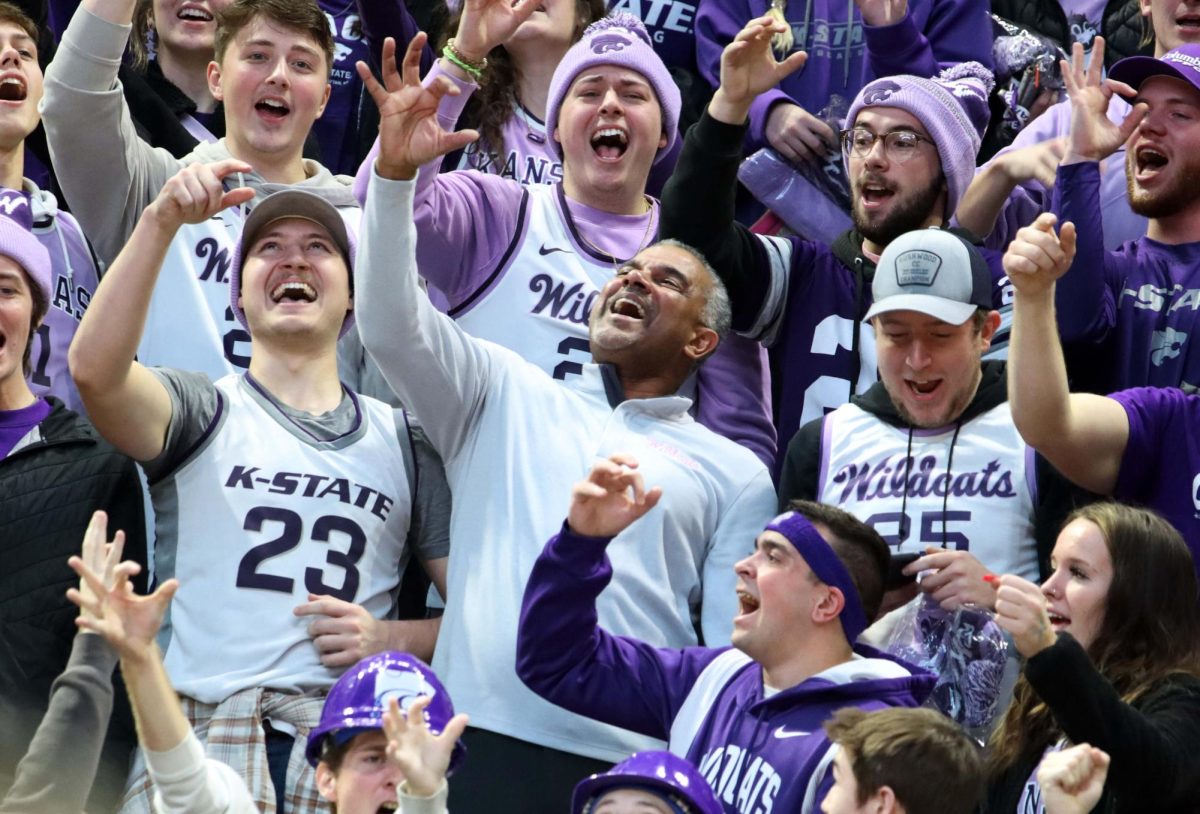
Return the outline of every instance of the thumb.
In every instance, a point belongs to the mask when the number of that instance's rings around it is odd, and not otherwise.
[[[1148,104],[1141,102],[1134,106],[1119,127],[1119,134],[1123,144],[1131,135],[1148,113]]]
[[[223,194],[221,202],[221,208],[225,209],[247,203],[253,199],[256,193],[252,188],[246,187],[238,187]]]
[[[803,51],[796,51],[787,57],[783,62],[779,63],[777,70],[777,78],[781,80],[791,74],[803,67],[807,60],[807,53]]]
[[[1073,223],[1068,221],[1063,224],[1060,230],[1059,237],[1060,246],[1066,255],[1068,259],[1073,259],[1076,249],[1076,230]]]

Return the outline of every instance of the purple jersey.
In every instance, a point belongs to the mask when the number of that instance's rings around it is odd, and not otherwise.
[[[1105,251],[1098,197],[1103,182],[1097,162],[1082,162],[1059,167],[1053,204],[1060,221],[1073,221],[1077,230],[1077,254],[1071,268],[1057,283],[1056,300],[1059,330],[1065,343],[1112,341],[1112,358],[1103,360],[1111,369],[1109,391],[1146,386],[1200,389],[1200,352],[1190,353],[1197,340],[1189,337],[1200,327],[1200,243],[1169,245],[1143,237],[1125,244],[1114,251]]]
[[[772,694],[765,692],[761,665],[731,648],[658,648],[628,637],[615,636],[598,627],[596,601],[613,576],[605,550],[611,539],[578,536],[565,525],[559,535],[552,537],[534,565],[525,590],[517,646],[517,673],[531,689],[567,710],[668,741],[671,751],[695,763],[722,802],[726,814],[814,811],[830,785],[829,766],[834,753],[821,725],[839,708],[917,707],[929,694],[935,681],[933,675],[869,648],[857,647],[853,659]]]
[[[1200,395],[1188,394],[1173,388],[1136,388],[1113,394],[1112,398],[1124,407],[1129,421],[1129,435],[1114,492],[1116,499],[1141,504],[1162,514],[1180,531],[1192,552],[1194,561],[1200,572],[1200,435],[1196,431],[1200,424]]]

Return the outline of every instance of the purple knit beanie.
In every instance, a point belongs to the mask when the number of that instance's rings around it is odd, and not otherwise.
[[[936,145],[947,186],[946,220],[951,217],[974,176],[977,156],[990,115],[988,97],[994,85],[993,74],[978,62],[965,62],[946,69],[935,80],[909,75],[897,75],[874,80],[862,89],[849,108],[846,127],[853,127],[859,112],[866,107],[891,107],[904,110],[918,119]]]
[[[653,49],[651,40],[641,20],[627,12],[617,11],[589,25],[579,42],[575,43],[559,63],[551,79],[546,108],[546,134],[561,158],[562,148],[554,137],[559,112],[567,91],[577,76],[588,68],[601,65],[611,65],[627,68],[641,74],[653,88],[662,112],[662,123],[667,142],[656,154],[655,163],[668,153],[676,140],[681,103],[680,92],[663,61]]]
[[[8,257],[19,265],[34,285],[40,289],[48,306],[53,300],[51,259],[48,252],[32,232],[32,214],[29,196],[22,191],[0,187],[0,254]]]

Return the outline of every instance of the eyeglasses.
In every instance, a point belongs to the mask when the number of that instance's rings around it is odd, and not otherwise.
[[[876,141],[883,139],[884,153],[889,160],[899,164],[905,163],[915,155],[921,142],[935,144],[931,139],[909,130],[895,130],[879,136],[864,127],[856,127],[851,129],[844,130],[840,133],[843,152],[848,156],[852,153],[860,158],[867,158],[873,149]]]

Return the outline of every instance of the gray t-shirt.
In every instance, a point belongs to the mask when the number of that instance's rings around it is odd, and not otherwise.
[[[451,496],[442,461],[413,417],[395,409],[399,445],[404,455],[410,489],[414,490],[412,502],[412,518],[407,538],[408,549],[423,562],[448,556]],[[172,413],[162,452],[155,459],[141,463],[151,484],[170,474],[188,459],[213,422],[218,406],[218,391],[211,379],[204,374],[167,368],[150,368],[151,372],[164,384],[171,399]],[[357,414],[353,400],[346,393],[336,408],[326,413],[317,415],[294,409],[278,401],[260,386],[259,390],[284,417],[319,441],[335,440],[352,430]]]

